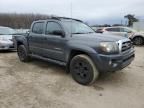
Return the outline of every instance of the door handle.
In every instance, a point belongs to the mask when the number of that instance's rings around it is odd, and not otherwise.
[[[47,40],[46,36],[45,38],[44,36],[43,40]]]

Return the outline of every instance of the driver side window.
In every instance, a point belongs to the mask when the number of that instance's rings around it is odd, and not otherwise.
[[[48,22],[46,28],[45,34],[47,35],[51,34],[49,35],[56,35],[54,34],[55,32],[56,31],[62,31],[62,29],[60,25],[58,23],[54,22]]]

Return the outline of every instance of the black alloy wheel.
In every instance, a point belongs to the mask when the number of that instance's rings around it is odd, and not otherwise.
[[[86,55],[78,55],[74,57],[71,62],[70,67],[70,71],[74,80],[79,83],[83,85],[88,85],[93,83],[97,78],[99,73],[96,68],[96,67],[90,57]]]

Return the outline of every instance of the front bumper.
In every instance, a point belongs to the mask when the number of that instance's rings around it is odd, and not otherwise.
[[[15,49],[14,44],[12,41],[0,41],[0,50],[14,50]]]
[[[98,54],[98,56],[96,55],[92,55],[96,57],[94,58],[93,59],[99,71],[106,72],[114,72],[122,69],[128,66],[133,61],[135,56],[134,52],[135,52],[133,48],[128,51],[124,53],[116,55],[106,55]]]

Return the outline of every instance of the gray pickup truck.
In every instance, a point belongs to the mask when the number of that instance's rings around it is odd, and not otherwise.
[[[18,53],[19,59],[23,62],[27,62],[32,58],[36,58],[48,61],[62,65],[66,66],[66,71],[71,73],[72,76],[75,81],[83,85],[88,85],[93,83],[98,77],[101,72],[114,72],[122,69],[129,65],[133,60],[135,56],[134,52],[134,48],[130,40],[124,37],[113,36],[109,35],[98,34],[93,31],[89,26],[85,24],[81,21],[76,19],[57,17],[53,17],[53,18],[46,20],[44,20],[34,21],[29,32],[30,33],[28,33],[24,35],[15,35],[14,38],[14,42]]]

